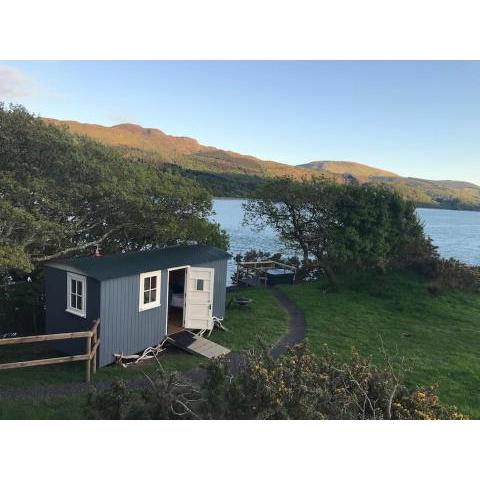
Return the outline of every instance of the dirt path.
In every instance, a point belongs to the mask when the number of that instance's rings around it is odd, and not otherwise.
[[[18,387],[0,386],[0,400],[41,399],[46,397],[79,395],[87,393],[92,387],[84,383],[69,383],[67,384],[56,384],[34,385],[26,387]],[[272,348],[271,353],[274,358],[277,358],[285,352],[289,348],[303,341],[305,337],[305,321],[303,313],[299,311],[287,296],[280,290],[276,288],[272,288],[272,293],[280,304],[286,309],[290,317],[288,333],[277,342]],[[197,367],[184,373],[183,376],[187,379],[194,382],[201,382],[205,376],[205,368]],[[239,352],[231,352],[230,357],[233,372],[241,368],[242,356]],[[142,377],[126,379],[126,384],[133,388],[140,388],[146,384],[146,379]],[[113,379],[95,383],[96,390],[102,390],[106,389],[112,385]]]
[[[279,302],[287,311],[290,317],[289,332],[272,348],[271,353],[274,358],[276,358],[285,353],[288,348],[302,342],[305,338],[305,319],[303,314],[284,293],[284,292],[277,288],[273,288],[272,293]]]

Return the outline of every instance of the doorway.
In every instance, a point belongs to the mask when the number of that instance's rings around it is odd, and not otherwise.
[[[170,270],[169,269],[168,280],[168,294],[167,317],[167,336],[184,330],[185,303],[185,288],[187,273],[187,267],[182,267]]]

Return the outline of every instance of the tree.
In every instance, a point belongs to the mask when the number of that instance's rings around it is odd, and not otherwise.
[[[244,222],[257,229],[262,229],[268,226],[277,232],[280,239],[288,248],[301,252],[304,268],[311,264],[313,255],[317,263],[327,274],[334,284],[335,278],[327,254],[335,223],[335,196],[337,187],[334,183],[317,178],[297,182],[287,177],[283,177],[269,181],[259,194],[258,199],[250,200],[244,204],[245,215]]]
[[[157,166],[126,160],[115,148],[102,145],[86,137],[74,136],[65,128],[47,124],[20,106],[7,107],[0,105],[0,274],[29,272],[43,262],[60,257],[88,252],[100,244],[104,253],[153,248],[192,241],[212,244],[223,248],[227,247],[227,234],[209,220],[212,209],[212,197],[194,181],[160,170]]]
[[[326,179],[318,178],[296,182],[289,178],[272,179],[262,190],[258,199],[250,200],[244,205],[245,213],[244,222],[258,229],[269,227],[276,231],[280,239],[287,246],[302,253],[304,268],[319,268],[325,272],[331,283],[335,284],[335,269],[345,267],[371,267],[383,269],[392,264],[402,262],[408,252],[411,257],[428,250],[429,240],[425,238],[422,226],[416,215],[413,203],[404,200],[396,193],[384,187],[357,183],[338,184]]]

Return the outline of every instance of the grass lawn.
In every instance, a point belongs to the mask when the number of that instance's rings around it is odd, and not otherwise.
[[[288,331],[288,314],[276,301],[270,291],[262,289],[249,289],[244,292],[228,293],[227,302],[233,296],[244,295],[253,299],[251,306],[227,308],[224,325],[230,330],[226,332],[216,330],[211,334],[210,339],[235,351],[246,349],[254,346],[259,338],[272,345]],[[81,418],[81,405],[84,401],[83,395],[74,397],[54,397],[41,400],[0,401],[0,418]],[[0,371],[0,385],[20,387],[38,384],[53,384],[82,382],[84,378],[85,362],[75,362],[75,363]],[[174,349],[170,349],[159,356],[159,360],[166,369],[171,370],[185,371],[205,363],[205,359]],[[141,365],[127,368],[114,365],[98,369],[94,381],[102,381],[119,378],[127,378],[151,372],[155,367],[154,362],[146,362]],[[0,347],[0,363],[29,359],[45,353],[45,348],[38,344]]]
[[[10,400],[0,402],[0,420],[13,420],[75,420],[83,418],[83,407],[85,403],[85,396],[80,395],[68,396],[51,397],[42,399],[22,400]]]
[[[320,281],[281,287],[284,291],[305,314],[307,326],[307,337],[313,352],[320,352],[323,344],[327,344],[341,359],[346,359],[354,346],[362,355],[370,355],[379,363],[382,358],[380,351],[382,341],[388,353],[393,356],[406,358],[410,369],[406,379],[410,385],[424,385],[439,384],[439,396],[443,402],[456,405],[460,410],[473,418],[480,418],[480,391],[478,387],[480,380],[480,294],[464,292],[449,292],[440,296],[433,296],[428,292],[426,282],[413,273],[394,272],[383,275],[367,274],[344,275],[340,277],[338,291],[328,291],[327,283]]]

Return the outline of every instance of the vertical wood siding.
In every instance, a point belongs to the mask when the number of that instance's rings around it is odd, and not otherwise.
[[[99,365],[103,366],[113,362],[115,353],[122,353],[126,355],[134,354],[142,351],[146,348],[160,343],[166,337],[166,316],[167,294],[168,270],[162,270],[161,277],[160,307],[139,312],[139,295],[140,283],[138,275],[103,281],[101,285],[101,303],[100,346]],[[225,311],[227,260],[191,265],[215,268],[213,303],[213,315],[223,318]]]
[[[100,345],[99,366],[106,365],[114,361],[113,354],[134,354],[142,351],[146,348],[158,344],[166,336],[165,325],[166,292],[167,284],[166,271],[162,271],[161,279],[160,306],[139,312],[139,300],[140,276],[136,275],[103,281],[101,285],[101,304]]]
[[[118,278],[99,282],[91,278],[87,278],[87,318],[82,318],[66,312],[66,271],[47,267],[46,284],[46,333],[55,333],[85,330],[89,329],[97,318],[101,320],[99,333],[100,337],[99,366],[103,366],[114,362],[114,353],[135,354],[162,341],[166,335],[166,314],[168,270],[162,270],[161,276],[160,307],[139,312],[139,290],[140,286],[139,275]],[[227,260],[219,260],[214,262],[190,264],[194,266],[214,268],[213,316],[224,317],[225,311]],[[56,346],[62,351],[69,354],[83,353],[85,346],[82,340],[58,342]]]

